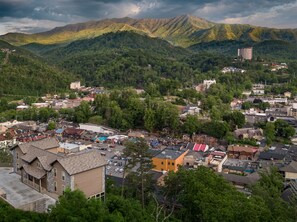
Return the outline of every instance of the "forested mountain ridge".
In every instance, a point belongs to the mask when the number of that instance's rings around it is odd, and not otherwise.
[[[194,70],[189,64],[185,62],[185,58],[191,57],[194,53],[187,49],[173,46],[166,41],[157,38],[153,38],[135,33],[135,32],[127,32],[108,33],[92,39],[80,40],[61,47],[39,53],[51,63],[65,70],[81,76],[85,80],[88,85],[115,87],[131,86],[144,88],[150,83],[154,83],[161,84],[164,90],[169,83],[173,85],[181,85],[192,84],[191,80],[202,73]],[[38,53],[38,47],[34,46],[34,50]],[[199,59],[210,59],[202,56]]]
[[[267,28],[248,25],[234,24],[222,24],[211,22],[194,16],[186,15],[176,17],[167,19],[135,19],[131,18],[107,19],[82,23],[67,25],[63,27],[58,27],[46,32],[31,34],[11,33],[1,36],[2,39],[15,45],[25,45],[31,43],[50,44],[65,43],[83,39],[93,38],[109,32],[128,31],[133,31],[140,34],[145,34],[151,37],[158,37],[178,46],[187,47],[198,43],[214,41],[223,41],[227,40],[248,41],[259,42],[267,40],[279,40],[293,42],[297,42],[297,29],[283,29]]]
[[[17,47],[13,46],[6,42],[0,41],[0,87],[0,94],[28,95],[40,95],[45,93],[54,92],[58,92],[65,91],[68,87],[68,85],[73,78],[72,74],[66,72],[62,72],[56,68],[50,66],[41,58],[32,53],[27,50]]]

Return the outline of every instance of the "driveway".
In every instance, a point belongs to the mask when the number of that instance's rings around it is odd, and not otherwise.
[[[6,194],[6,199],[10,204],[16,208],[23,209],[29,209],[41,212],[46,210],[48,206],[55,203],[54,199],[44,194],[38,192],[32,188],[24,184],[20,180],[20,176],[12,172],[12,168],[8,168],[2,167],[0,170],[0,187]],[[28,205],[34,206],[34,210],[32,207],[28,207]],[[36,206],[41,205],[43,206]]]

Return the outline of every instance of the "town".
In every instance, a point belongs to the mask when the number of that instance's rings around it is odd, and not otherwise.
[[[189,100],[183,105],[176,105],[178,112],[169,112],[165,115],[176,115],[171,119],[159,119],[159,125],[163,121],[169,121],[158,129],[158,123],[145,122],[145,129],[117,127],[117,119],[104,121],[98,117],[91,117],[93,112],[100,114],[100,109],[105,109],[103,101],[111,98],[114,92],[103,87],[89,87],[81,86],[81,81],[70,83],[70,93],[63,95],[46,95],[38,101],[32,101],[28,98],[13,102],[17,118],[0,122],[0,197],[15,208],[39,212],[47,212],[48,208],[56,202],[66,189],[82,191],[89,198],[96,198],[104,201],[106,196],[107,183],[112,183],[116,187],[122,187],[130,173],[138,172],[142,160],[128,170],[131,157],[127,156],[126,146],[142,141],[147,149],[152,166],[148,171],[158,185],[162,187],[169,172],[178,172],[180,168],[188,170],[205,167],[210,169],[246,196],[252,196],[251,186],[260,181],[262,173],[274,168],[282,175],[284,182],[281,197],[284,201],[289,202],[296,198],[297,190],[297,98],[289,90],[280,95],[266,91],[273,86],[265,83],[253,83],[249,91],[245,89],[239,98],[231,98],[229,105],[231,113],[223,117],[223,124],[218,121],[214,122],[216,116],[205,112],[205,101],[196,99],[194,103]],[[120,98],[119,102],[135,101],[132,109],[139,108],[137,103],[144,100],[145,89],[128,89],[115,95]],[[192,93],[207,94],[217,83],[216,79],[204,79],[202,83],[186,89]],[[252,48],[238,50],[239,60],[252,60]],[[221,73],[237,73],[244,75],[245,70],[225,66]],[[173,132],[174,123],[181,124],[182,130]],[[168,102],[174,101],[175,97],[165,96],[164,99]],[[283,63],[275,69],[288,69],[287,65]],[[108,115],[112,119],[114,110],[118,107],[113,107]],[[69,117],[71,108],[77,113],[72,113],[73,121]],[[229,124],[230,131],[225,131],[224,124]],[[199,122],[205,125],[199,130]]]

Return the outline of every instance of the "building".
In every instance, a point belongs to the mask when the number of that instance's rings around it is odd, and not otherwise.
[[[216,151],[214,151],[209,154],[207,160],[208,158],[208,167],[212,168],[214,171],[218,172],[222,172],[222,168],[224,163],[227,159],[227,155],[226,152]]]
[[[254,139],[259,141],[263,139],[263,130],[259,128],[260,129],[248,128],[242,128],[234,131],[234,136],[238,139]]]
[[[255,154],[258,152],[258,148],[256,147],[249,146],[245,145],[246,146],[240,145],[229,145],[228,148],[228,157],[230,158],[244,160],[252,160],[255,158]]]
[[[88,197],[94,197],[99,198],[104,196],[105,192],[105,167],[107,163],[105,159],[101,155],[100,150],[86,150],[86,151],[68,155],[60,146],[58,141],[54,138],[45,139],[28,143],[20,144],[12,148],[13,156],[13,168],[15,173],[21,175],[21,181],[41,193],[44,193],[56,199],[61,195],[67,187],[73,190],[79,189]]]
[[[285,176],[285,179],[288,180],[297,180],[297,163],[296,161],[292,161],[290,164],[285,166],[280,169],[281,172],[284,172]]]
[[[160,153],[154,157],[152,159],[154,167],[154,170],[159,171],[172,171],[176,172],[178,169],[178,167],[183,165],[184,158],[186,154],[187,154],[189,150],[185,149],[182,149],[182,147],[169,147],[165,149]]]
[[[216,80],[205,80],[204,79],[203,84],[207,90],[208,89],[209,89],[211,85],[216,84]]]
[[[238,49],[238,57],[243,60],[252,60],[253,50],[253,48],[251,47],[247,48],[242,48]]]
[[[208,164],[208,158],[205,154],[200,152],[196,152],[192,150],[188,150],[190,151],[184,156],[183,165],[186,167],[197,168],[199,166],[205,166],[205,168]]]
[[[81,88],[81,84],[80,81],[75,81],[77,82],[71,82],[70,85],[70,89],[74,90],[79,89]]]

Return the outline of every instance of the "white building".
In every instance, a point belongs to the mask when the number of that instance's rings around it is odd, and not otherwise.
[[[70,89],[75,90],[76,89],[80,89],[81,88],[81,84],[80,81],[75,81],[77,82],[72,82],[70,85]]]
[[[205,80],[204,79],[203,84],[206,88],[207,89],[209,89],[211,85],[216,84],[216,80]]]

